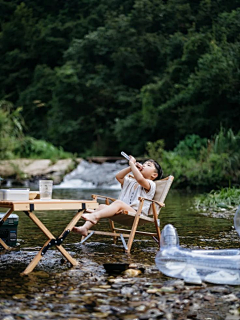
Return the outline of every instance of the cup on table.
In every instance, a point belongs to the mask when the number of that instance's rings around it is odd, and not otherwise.
[[[40,199],[52,199],[52,195],[53,181],[51,180],[39,180],[39,187],[40,195]]]

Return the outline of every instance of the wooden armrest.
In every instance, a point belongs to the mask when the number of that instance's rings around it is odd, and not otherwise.
[[[165,207],[165,204],[161,202],[159,202],[155,200],[151,200],[146,198],[140,197],[139,196],[138,200],[143,201],[150,201],[150,202],[158,204],[160,207]]]
[[[117,199],[106,196],[92,194],[92,198],[95,200],[99,199],[98,198],[102,199],[106,199],[107,200],[108,199],[113,202]]]

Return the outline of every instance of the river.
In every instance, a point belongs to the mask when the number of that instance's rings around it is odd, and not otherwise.
[[[225,319],[233,313],[237,313],[239,300],[237,294],[237,287],[221,286],[214,286],[206,283],[201,286],[187,286],[180,280],[169,278],[161,274],[155,266],[154,259],[158,249],[156,243],[148,238],[139,241],[135,241],[130,255],[125,254],[121,242],[113,245],[110,237],[104,238],[94,235],[85,245],[80,245],[78,235],[70,234],[63,245],[79,262],[79,266],[72,268],[66,263],[62,263],[60,253],[54,248],[48,251],[46,255],[31,274],[23,277],[19,275],[40,248],[35,245],[44,245],[46,238],[24,213],[19,213],[18,247],[10,253],[1,252],[0,275],[1,279],[0,296],[0,313],[3,320],[22,319],[154,319],[185,319],[191,316],[197,319]],[[161,209],[161,229],[165,224],[172,223],[178,231],[181,246],[191,248],[215,249],[224,248],[239,248],[239,238],[233,227],[233,220],[213,219],[200,214],[194,207],[194,193],[171,190],[166,200],[166,208]],[[53,198],[67,199],[91,199],[91,193],[101,194],[117,197],[120,190],[63,188],[54,188],[53,193]],[[49,211],[36,214],[56,236],[60,234],[74,213]],[[105,263],[133,264],[143,273],[136,277],[130,275],[108,274],[104,268]],[[105,229],[109,223],[103,220],[99,224],[99,228]],[[221,300],[221,296],[228,297],[234,297],[232,301]]]

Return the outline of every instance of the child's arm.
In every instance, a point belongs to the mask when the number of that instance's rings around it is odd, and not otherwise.
[[[122,185],[123,185],[124,179],[124,178],[127,174],[131,172],[131,167],[128,167],[122,170],[116,174],[116,178],[121,184]]]
[[[150,185],[149,181],[143,177],[143,176],[139,170],[136,166],[136,159],[134,157],[130,156],[129,164],[132,172],[134,176],[137,181],[147,192],[149,191],[151,186]]]

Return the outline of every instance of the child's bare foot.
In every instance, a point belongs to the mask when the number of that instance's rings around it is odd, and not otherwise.
[[[86,221],[88,221],[95,225],[98,221],[100,219],[96,218],[95,214],[83,214],[81,217]]]
[[[73,227],[72,231],[75,233],[81,234],[81,235],[86,237],[88,234],[88,229],[83,227],[83,226],[79,227]]]

